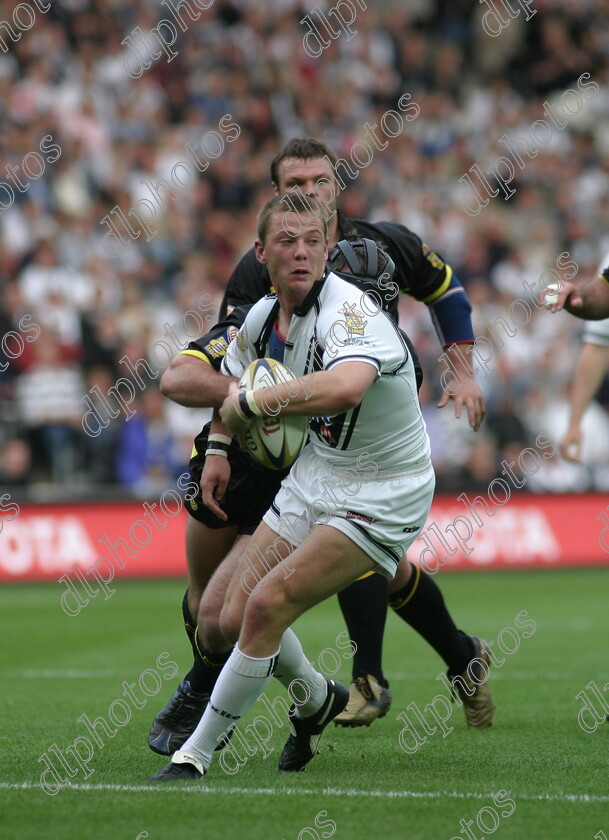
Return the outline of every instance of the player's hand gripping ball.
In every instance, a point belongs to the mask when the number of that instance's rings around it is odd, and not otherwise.
[[[294,415],[284,416],[279,414],[253,418],[245,434],[245,440],[248,452],[255,461],[266,468],[277,470],[287,469],[292,465],[300,453],[308,438],[308,417]],[[274,359],[262,358],[251,363],[244,372],[239,382],[239,387],[246,390],[255,390],[266,387],[271,388],[277,384],[290,382],[296,379],[289,369]],[[269,409],[278,407],[277,399],[271,394],[268,400]]]

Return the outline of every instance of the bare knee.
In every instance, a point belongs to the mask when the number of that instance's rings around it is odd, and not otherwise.
[[[233,640],[227,639],[222,630],[221,623],[222,602],[213,591],[207,590],[203,594],[199,607],[198,616],[198,636],[200,641],[209,651],[216,652],[224,651],[227,647],[227,643],[231,644]]]
[[[269,587],[268,589],[262,588],[257,592],[251,595],[247,603],[242,624],[242,629],[247,636],[248,640],[263,639],[280,636],[289,625],[289,621],[285,620],[285,612],[282,608],[286,603],[286,595],[281,588],[273,589]]]
[[[222,607],[219,620],[219,629],[225,639],[233,644],[238,640],[242,622],[242,612],[236,610],[234,605],[229,602]]]
[[[390,581],[389,588],[389,594],[392,595],[400,590],[409,583],[414,568],[405,554],[401,560],[398,566],[395,577]]]
[[[197,634],[199,640],[206,649],[212,652],[221,652],[225,650],[228,644],[232,644],[232,641],[225,636],[221,629],[220,614],[210,615],[205,613],[202,619],[200,612]]]
[[[280,608],[278,602],[282,599],[269,587],[263,586],[259,589],[251,593],[246,601],[238,596],[234,597],[229,596],[222,608],[220,619],[220,627],[223,635],[233,643],[237,641],[239,637],[247,615],[248,633],[272,625],[275,621]]]

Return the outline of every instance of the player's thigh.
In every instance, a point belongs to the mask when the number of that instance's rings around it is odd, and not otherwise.
[[[263,655],[269,640],[277,639],[298,617],[315,605],[335,594],[362,575],[376,567],[375,561],[346,535],[331,526],[320,525],[315,527],[297,548],[283,562],[268,573],[257,590],[250,597],[245,609],[240,641],[240,648],[251,655]]]
[[[281,575],[289,575],[289,571],[281,561],[292,553],[295,547],[262,521],[239,556],[228,588],[222,615],[222,628],[226,637],[234,640],[238,638],[246,605],[249,597],[259,586],[264,586],[268,574],[279,565]]]
[[[251,539],[251,535],[238,535],[230,549],[211,577],[203,593],[200,604],[198,616],[199,623],[205,627],[213,625],[219,626],[220,613],[225,602],[231,581],[239,565],[239,561]]]
[[[212,529],[190,516],[189,515],[186,527],[186,549],[188,570],[189,588],[191,592],[191,598],[196,604],[196,608],[192,614],[196,615],[201,596],[212,576],[230,550],[235,540],[237,527]]]

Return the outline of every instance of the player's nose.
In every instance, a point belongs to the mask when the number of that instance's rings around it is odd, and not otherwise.
[[[307,252],[304,240],[299,237],[294,241],[294,257],[299,259],[307,257]]]

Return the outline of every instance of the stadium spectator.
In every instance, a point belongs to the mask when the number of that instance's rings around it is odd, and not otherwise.
[[[77,468],[78,446],[82,431],[80,424],[82,412],[81,397],[84,391],[84,380],[78,367],[66,354],[57,336],[49,330],[43,330],[32,346],[33,361],[26,371],[18,377],[16,388],[16,400],[32,451],[34,468],[42,473],[45,479],[60,483],[66,483],[73,479]]]
[[[3,445],[0,456],[0,485],[16,488],[27,487],[31,480],[32,455],[30,446],[26,439],[19,437],[13,437],[6,440]]]
[[[266,170],[275,149],[291,136],[320,135],[349,162],[354,143],[371,142],[365,124],[381,126],[383,116],[407,93],[420,112],[380,148],[373,148],[374,166],[353,169],[340,202],[347,212],[404,222],[446,253],[474,303],[474,286],[487,286],[476,311],[478,334],[523,295],[518,280],[538,279],[563,250],[577,263],[579,278],[593,272],[597,248],[609,247],[609,171],[605,149],[609,125],[609,57],[604,0],[581,4],[547,0],[542,13],[512,18],[499,39],[482,28],[483,3],[378,4],[357,16],[358,35],[350,40],[342,33],[315,59],[304,52],[300,3],[270,3],[263,14],[251,4],[214,4],[180,34],[171,63],[164,53],[136,78],[129,75],[129,46],[120,44],[138,26],[148,33],[169,10],[144,4],[70,3],[58,1],[0,57],[0,102],[4,131],[0,144],[0,179],[12,192],[0,189],[0,283],[16,280],[25,290],[26,311],[61,329],[63,341],[73,342],[81,373],[93,362],[83,332],[101,310],[136,323],[155,340],[157,302],[172,306],[173,279],[183,271],[192,251],[205,255],[205,274],[218,293],[254,236],[253,208],[267,198]],[[481,379],[492,422],[495,390],[514,385],[520,398],[535,387],[548,333],[563,332],[567,356],[577,348],[578,331],[575,319],[548,319],[536,308],[529,323],[496,348],[486,383]],[[507,153],[504,136],[521,150],[509,200],[500,192],[475,217],[464,212],[462,178],[476,164],[483,174]],[[433,381],[437,357],[424,319],[408,309],[406,326]],[[170,177],[174,163],[191,159],[185,145],[198,145],[202,171],[179,187]],[[204,136],[212,156],[219,151],[210,139],[228,113],[241,135],[207,160],[200,151]],[[151,200],[155,216],[145,231],[128,212]],[[547,120],[552,134],[534,145],[531,128],[538,119]],[[570,373],[561,369],[556,388],[561,405]],[[433,411],[438,385],[436,376],[425,411]],[[464,462],[447,459],[445,470],[460,469]],[[6,166],[16,167],[20,186],[8,176]],[[144,181],[160,187],[158,203]],[[465,460],[474,436],[462,439]],[[164,179],[175,197],[168,200],[160,179]],[[561,111],[561,96],[568,90],[565,101],[572,114]],[[551,105],[557,125],[544,113]],[[22,375],[18,364],[6,376]],[[54,143],[61,155],[44,151]],[[44,287],[44,300],[33,292]]]
[[[174,484],[183,464],[180,454],[176,452],[174,441],[166,421],[166,403],[157,386],[151,386],[142,392],[132,407],[136,412],[135,416],[123,421],[118,436],[116,455],[116,475],[119,483],[130,488],[138,495],[144,496],[162,493],[169,485]]]

